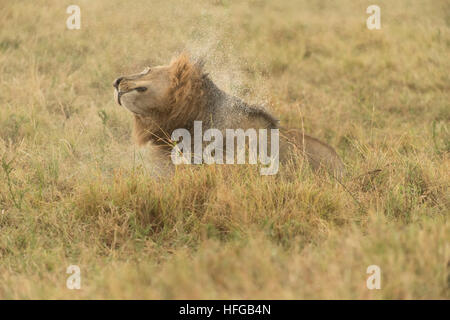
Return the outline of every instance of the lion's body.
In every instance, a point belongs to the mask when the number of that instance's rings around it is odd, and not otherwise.
[[[228,94],[217,87],[209,77],[202,72],[201,65],[192,63],[186,56],[182,56],[166,67],[157,67],[155,74],[160,72],[161,76],[149,75],[122,77],[118,88],[119,93],[123,86],[129,93],[134,86],[138,88],[150,85],[155,78],[160,79],[161,77],[170,79],[170,84],[161,91],[161,85],[157,86],[158,92],[156,92],[155,87],[150,87],[152,96],[148,97],[134,93],[128,98],[126,94],[122,99],[123,105],[135,114],[135,136],[138,144],[142,145],[150,141],[164,151],[170,151],[173,145],[169,142],[173,130],[180,128],[188,129],[193,135],[194,121],[202,121],[203,131],[212,128],[218,129],[223,132],[227,129],[280,129],[280,160],[285,161],[297,151],[304,155],[314,170],[322,166],[340,177],[343,172],[342,162],[332,147],[314,138],[304,134],[301,130],[279,128],[278,120],[271,115],[261,107],[250,105],[239,98]],[[147,106],[142,102],[150,100],[159,102]],[[166,161],[170,161],[169,156]]]
[[[342,177],[344,173],[344,166],[339,156],[331,146],[317,139],[306,134],[300,129],[282,129],[282,150],[284,149],[285,156],[289,156],[291,154],[297,154],[299,153],[307,159],[313,169],[316,170],[323,168],[333,173],[337,177]]]

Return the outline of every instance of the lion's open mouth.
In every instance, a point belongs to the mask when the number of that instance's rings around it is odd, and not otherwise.
[[[119,105],[123,105],[121,103],[121,97],[124,93],[125,92],[120,92],[116,90],[117,94],[117,101]]]

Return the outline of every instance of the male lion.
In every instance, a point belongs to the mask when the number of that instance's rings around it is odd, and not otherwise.
[[[226,129],[266,129],[279,128],[278,121],[261,107],[250,105],[238,98],[230,95],[218,88],[203,70],[203,62],[193,62],[186,54],[182,54],[167,66],[147,67],[141,73],[119,77],[114,81],[115,97],[117,102],[132,112],[135,120],[134,133],[137,143],[143,145],[150,141],[155,145],[160,147],[161,155],[170,161],[168,154],[164,155],[164,151],[171,151],[173,144],[169,143],[172,133],[175,129],[182,128],[192,131],[196,120],[202,121],[203,129],[215,128],[222,131]],[[289,158],[297,150],[304,155],[314,170],[323,167],[336,176],[341,176],[343,172],[343,164],[339,157],[331,146],[305,134],[300,129],[288,129],[280,128],[280,158],[282,162]]]

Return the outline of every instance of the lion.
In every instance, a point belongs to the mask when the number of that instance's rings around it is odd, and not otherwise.
[[[313,170],[325,169],[337,177],[341,177],[344,172],[344,167],[340,158],[333,148],[327,144],[306,134],[301,129],[288,129],[280,126],[279,121],[262,107],[257,105],[250,105],[239,98],[231,95],[218,88],[203,69],[204,64],[202,60],[194,61],[185,52],[171,61],[169,65],[152,67],[146,67],[141,73],[119,77],[113,83],[116,102],[133,113],[134,117],[134,136],[137,144],[141,146],[150,143],[158,148],[161,157],[170,161],[169,154],[173,147],[170,138],[174,130],[181,128],[192,131],[194,126],[194,121],[202,121],[204,130],[215,128],[220,130],[231,129],[280,129],[280,159],[282,163],[300,154],[305,157]]]

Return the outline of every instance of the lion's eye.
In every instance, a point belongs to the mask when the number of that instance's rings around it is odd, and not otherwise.
[[[138,87],[134,89],[139,92],[143,92],[147,90],[147,88],[145,87]]]

